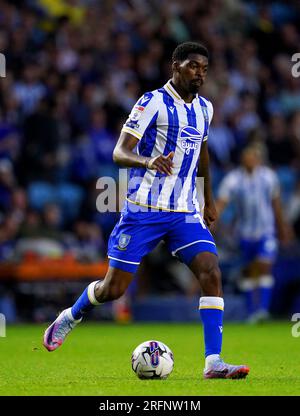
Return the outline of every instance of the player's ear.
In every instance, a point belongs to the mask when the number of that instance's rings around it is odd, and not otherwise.
[[[172,65],[172,69],[173,73],[176,72],[180,72],[180,63],[177,61],[173,61]]]

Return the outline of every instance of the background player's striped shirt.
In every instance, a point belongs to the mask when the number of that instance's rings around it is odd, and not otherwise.
[[[261,238],[263,236],[275,234],[275,221],[272,203],[273,199],[278,196],[280,191],[279,186],[279,181],[274,171],[264,165],[256,168],[251,175],[243,168],[235,169],[226,176],[221,183],[219,189],[219,198],[228,202],[232,200],[237,208],[238,229],[241,238],[252,240]]]
[[[145,94],[141,97],[133,108],[122,130],[131,134],[140,140],[137,146],[137,153],[147,157],[154,157],[162,154],[167,155],[173,150],[175,154],[173,160],[174,166],[172,175],[168,176],[161,174],[155,170],[147,170],[143,168],[131,168],[127,199],[137,204],[159,208],[170,211],[191,212],[195,211],[196,201],[195,183],[202,141],[207,140],[208,130],[213,114],[212,103],[197,94],[191,103],[185,103],[172,86],[169,80],[162,88]]]

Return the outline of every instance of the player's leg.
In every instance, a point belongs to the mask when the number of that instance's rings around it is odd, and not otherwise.
[[[115,300],[122,296],[125,292],[133,278],[133,273],[113,267],[109,267],[108,271],[103,281],[95,281],[88,285],[81,295],[77,300],[72,307],[64,310],[58,317],[46,330],[44,336],[44,346],[49,351],[54,351],[63,343],[66,337],[70,332],[82,319],[84,314],[90,311],[96,306],[109,301]]]
[[[205,361],[204,378],[243,378],[248,374],[249,368],[245,366],[235,366],[224,363],[220,357],[222,345],[223,321],[224,302],[222,292],[221,273],[219,267],[216,246],[213,237],[201,218],[197,214],[193,217],[197,220],[193,222],[190,217],[177,222],[170,231],[168,237],[169,238],[168,245],[173,255],[175,255],[191,269],[199,283],[201,291],[201,296],[199,302],[200,315],[203,323],[205,347]]]
[[[84,314],[88,312],[96,306],[107,301],[116,299],[122,295],[128,286],[132,279],[133,275],[137,268],[141,257],[140,253],[144,245],[139,244],[138,250],[135,246],[139,241],[132,243],[136,238],[129,237],[136,234],[136,225],[133,220],[131,213],[124,212],[119,221],[114,228],[110,236],[108,246],[108,252],[110,259],[110,265],[104,280],[92,282],[83,292],[72,307],[65,309],[51,325],[46,330],[44,336],[44,346],[49,351],[53,351],[59,347],[73,328],[81,321]]]
[[[221,272],[218,266],[217,258],[214,254],[207,252],[198,252],[188,266],[195,276],[200,286],[201,296],[199,302],[199,307],[201,319],[203,323],[205,347],[206,367],[219,356],[221,352],[222,344],[223,317],[224,305],[222,294]]]
[[[256,255],[256,259],[258,274],[259,303],[258,312],[258,320],[264,320],[269,318],[271,300],[274,283],[274,278],[272,274],[272,267],[277,255],[278,247],[278,243],[276,239],[273,235],[267,235],[262,238],[258,246]]]
[[[200,315],[203,323],[205,347],[205,363],[204,378],[245,378],[249,371],[249,367],[242,365],[232,365],[224,363],[220,356],[222,345],[223,325],[224,303],[222,291],[221,274],[216,255],[210,252],[199,252],[192,260],[189,266],[199,283],[201,294],[199,305]],[[198,250],[203,250],[200,246]]]
[[[238,281],[238,286],[241,292],[243,293],[245,300],[248,318],[247,319],[249,323],[253,323],[256,321],[257,305],[257,298],[256,294],[258,286],[258,280],[257,269],[255,261],[255,258],[257,250],[257,242],[244,239],[240,240],[240,250],[242,261],[244,265],[241,278]]]
[[[269,318],[269,312],[274,281],[272,274],[272,268],[277,252],[277,240],[272,236],[266,236],[258,240],[250,243],[245,242],[241,245],[243,256],[249,256],[250,253],[252,260],[248,268],[249,271],[247,275],[240,283],[240,288],[245,293],[248,309],[248,321],[251,323],[255,323]],[[251,250],[249,251],[249,244],[251,244]]]
[[[238,281],[238,285],[239,289],[242,293],[245,299],[247,314],[247,320],[250,324],[255,322],[258,305],[257,304],[257,292],[258,284],[257,271],[255,262],[252,262],[243,269],[242,274],[242,278]]]
[[[274,278],[272,274],[273,261],[257,260],[256,264],[257,264],[258,277],[257,281],[258,281],[258,302],[257,321],[262,321],[270,318],[270,308],[271,302],[274,283]]]
[[[71,308],[72,317],[77,320],[82,318],[85,313],[88,312],[96,306],[102,303],[115,300],[121,297],[125,292],[133,278],[133,273],[110,266],[104,279],[104,280],[92,282],[86,289]]]
[[[64,310],[52,324],[46,329],[44,337],[44,345],[49,351],[53,351],[60,346],[70,331],[82,320],[83,314],[89,311],[99,304],[117,299],[123,295],[131,281],[139,265],[142,258],[155,247],[165,232],[160,223],[160,216],[149,213],[139,212],[134,212],[129,209],[124,209],[123,214],[111,234],[108,245],[109,268],[104,280],[92,282],[85,290],[72,307]]]

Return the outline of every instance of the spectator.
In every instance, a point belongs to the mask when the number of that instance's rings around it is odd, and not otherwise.
[[[269,159],[272,165],[276,167],[284,165],[288,166],[293,160],[295,156],[295,150],[292,142],[288,133],[286,122],[285,118],[281,115],[275,115],[270,118],[269,125],[269,132],[266,143],[269,155]]]
[[[91,148],[91,152],[95,155],[95,177],[106,176],[110,176],[111,171],[118,170],[113,168],[112,159],[112,155],[116,140],[110,131],[106,123],[106,117],[105,113],[102,109],[98,108],[93,111],[91,117],[91,126],[89,130],[89,135]]]
[[[56,162],[56,155],[58,143],[58,135],[59,135],[57,122],[53,116],[51,103],[44,98],[39,104],[35,112],[26,118],[24,124],[24,136],[23,145],[21,151],[22,158],[19,162],[20,176],[22,183],[26,184],[35,179],[52,181],[55,177]]]
[[[15,84],[14,90],[14,94],[16,98],[20,105],[22,113],[26,115],[34,112],[40,100],[44,97],[46,93],[46,89],[40,78],[41,75],[40,70],[37,64],[28,64],[25,68],[22,75],[23,75],[22,79]]]
[[[9,160],[4,159],[0,160],[0,212],[5,213],[3,212],[8,212],[11,202],[11,196],[15,186],[16,186],[16,179],[13,170],[13,166]]]

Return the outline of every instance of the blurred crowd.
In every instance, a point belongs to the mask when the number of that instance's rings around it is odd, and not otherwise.
[[[112,160],[112,152],[125,119],[139,96],[164,84],[171,74],[170,58],[173,50],[180,42],[191,40],[204,42],[210,53],[210,65],[208,78],[202,95],[214,102],[214,115],[209,137],[214,192],[225,173],[238,164],[241,149],[248,143],[257,141],[264,149],[270,164],[277,171],[282,187],[283,204],[286,215],[294,228],[296,236],[300,239],[300,78],[292,77],[292,55],[300,51],[300,4],[296,1],[287,1],[188,0],[43,0],[9,1],[0,0],[0,52],[6,56],[6,77],[0,79],[0,260],[20,259],[27,249],[56,256],[70,251],[76,258],[92,261],[105,258],[107,239],[118,217],[115,213],[102,214],[96,211],[96,179],[104,175],[118,178],[118,171]]]

